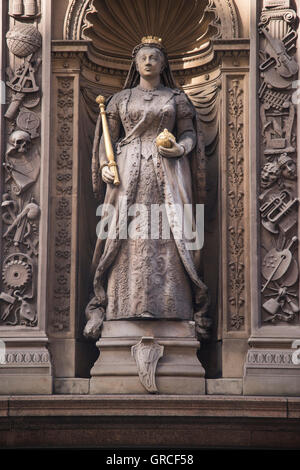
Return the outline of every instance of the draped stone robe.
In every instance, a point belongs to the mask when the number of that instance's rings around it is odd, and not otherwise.
[[[144,90],[139,87],[124,90],[112,97],[107,108],[108,120],[121,182],[120,186],[107,185],[104,203],[115,207],[116,238],[111,232],[106,240],[98,239],[93,260],[95,297],[91,303],[93,309],[98,308],[106,313],[106,320],[145,318],[155,318],[193,320],[193,285],[203,294],[207,289],[198,276],[195,261],[197,253],[188,249],[187,240],[174,236],[178,221],[171,212],[173,207],[183,208],[184,204],[191,204],[193,200],[193,185],[190,161],[190,153],[196,145],[195,112],[193,106],[182,91],[161,86],[151,91]],[[143,233],[148,230],[149,238],[121,239],[119,231],[123,224],[129,224],[120,208],[120,201],[126,201],[128,208],[133,204],[142,204],[149,209],[149,218],[140,220],[140,228]],[[169,239],[164,239],[161,233],[158,239],[151,239],[150,222],[150,213],[152,204],[165,204],[168,219],[170,223],[171,235]],[[155,140],[159,133],[166,128],[174,134],[177,140],[185,149],[184,156],[177,158],[164,158],[158,153]],[[102,135],[99,151],[100,166],[106,162],[104,140]]]

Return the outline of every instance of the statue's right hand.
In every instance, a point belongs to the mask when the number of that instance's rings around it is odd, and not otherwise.
[[[108,166],[104,166],[102,169],[101,175],[104,182],[112,184],[114,180],[114,174]]]

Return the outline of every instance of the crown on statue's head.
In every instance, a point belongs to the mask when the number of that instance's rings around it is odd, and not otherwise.
[[[145,36],[141,39],[141,43],[144,44],[156,44],[162,46],[162,39],[156,36],[148,35],[149,36]]]
[[[162,39],[160,37],[151,35],[146,35],[148,36],[144,36],[141,40],[141,43],[139,44],[133,49],[132,56],[134,58],[140,49],[147,46],[151,46],[157,48],[162,51],[166,54],[164,47],[162,43]]]

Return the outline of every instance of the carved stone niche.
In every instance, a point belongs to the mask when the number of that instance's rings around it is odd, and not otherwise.
[[[51,305],[48,323],[51,348],[56,374],[61,385],[65,377],[88,376],[90,367],[82,332],[84,321],[84,310],[88,297],[87,277],[93,248],[91,241],[95,235],[95,204],[92,200],[90,170],[86,155],[92,152],[91,143],[98,111],[95,101],[97,95],[109,96],[122,88],[128,69],[132,49],[146,33],[162,36],[169,55],[170,63],[178,86],[183,88],[195,105],[202,125],[208,159],[207,181],[209,194],[207,206],[206,241],[204,249],[204,279],[211,293],[211,315],[214,323],[212,339],[199,353],[209,378],[217,376],[223,368],[224,377],[241,377],[249,329],[249,291],[247,255],[249,234],[247,224],[247,167],[248,163],[247,142],[247,101],[249,40],[239,38],[238,22],[234,4],[231,0],[208,0],[201,2],[187,0],[143,1],[139,2],[139,20],[135,19],[134,1],[126,0],[126,11],[120,8],[120,2],[104,0],[75,1],[70,0],[64,23],[64,39],[52,43],[53,98],[55,111],[52,116],[56,139],[52,143],[53,149],[51,194],[53,198],[51,218],[51,252],[49,296]],[[92,381],[100,380],[101,371],[95,364]],[[217,205],[220,184],[224,188],[221,209]],[[79,220],[90,228],[84,237],[78,224]],[[98,346],[104,351],[110,340],[101,338]],[[137,335],[130,347],[138,344],[143,336],[153,336],[150,331],[149,335]],[[128,348],[127,358],[133,368],[134,360]],[[227,119],[220,123],[220,105]],[[222,365],[220,343],[221,338],[225,352]],[[60,359],[62,354],[68,359],[62,364]],[[157,367],[158,372],[164,358],[160,358]],[[218,282],[219,269],[223,278]],[[79,114],[81,125],[77,127]]]

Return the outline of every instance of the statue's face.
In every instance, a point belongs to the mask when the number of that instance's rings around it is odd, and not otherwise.
[[[136,66],[139,73],[141,77],[145,78],[149,78],[156,77],[160,75],[164,67],[164,59],[163,55],[157,48],[149,47],[143,47],[138,51],[136,58]]]
[[[287,162],[281,167],[282,172],[282,176],[287,179],[293,180],[296,179],[296,165],[294,161],[291,160]]]
[[[262,169],[261,174],[261,184],[262,188],[268,188],[274,184],[277,180],[279,176],[279,169],[278,165],[274,162],[272,163],[266,163]]]

